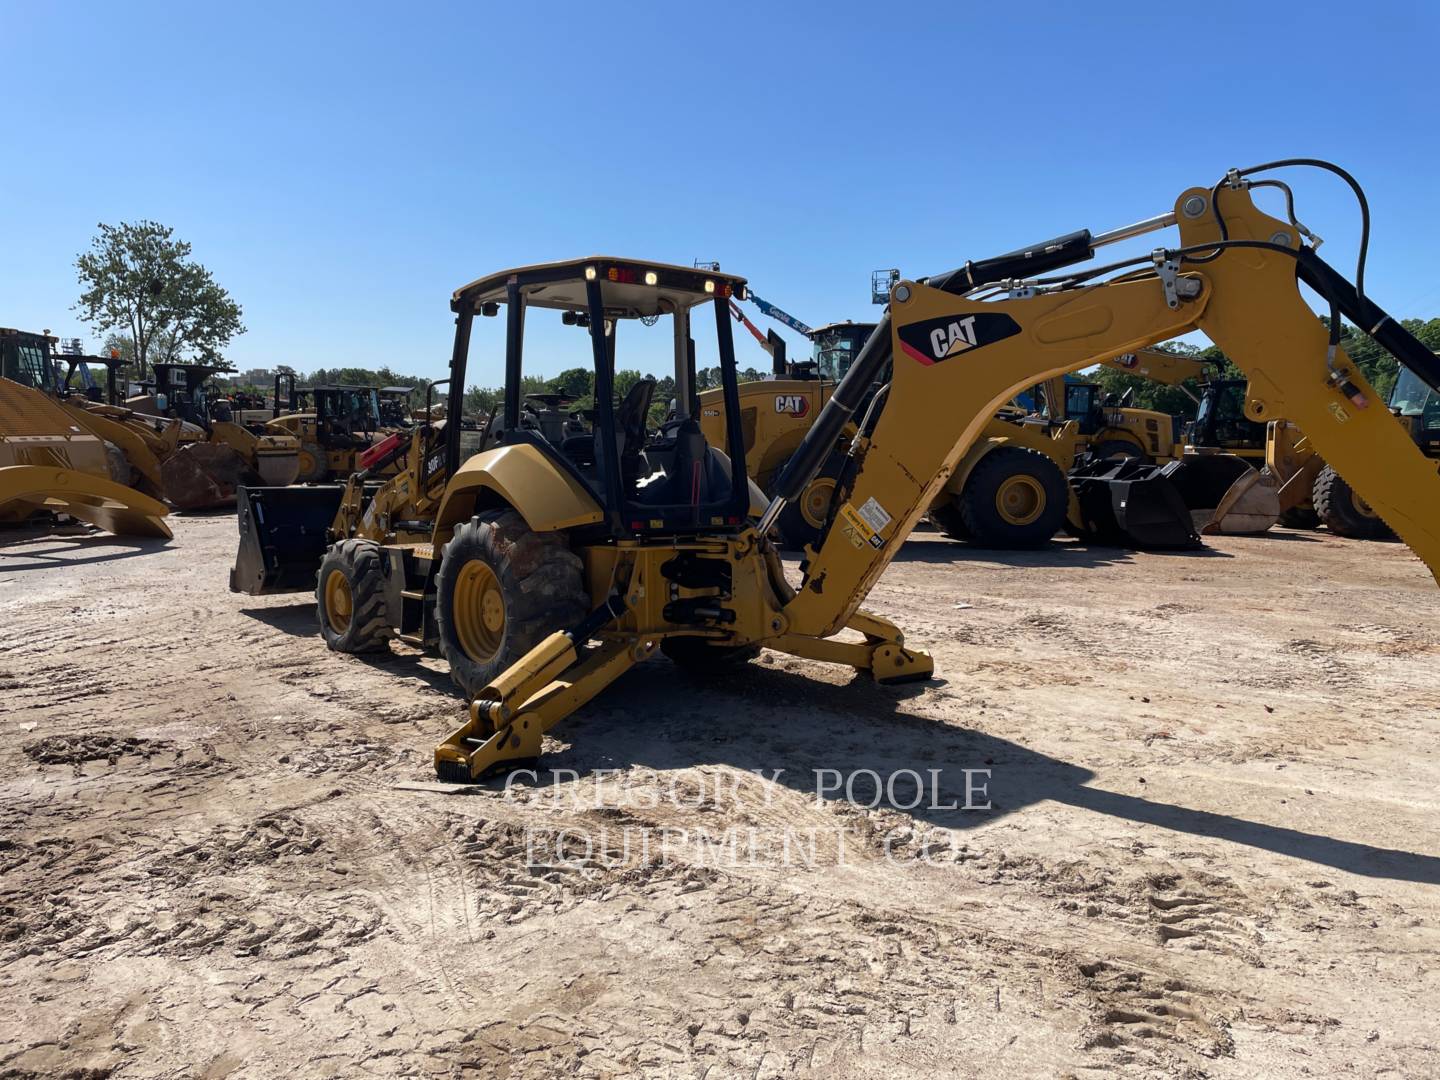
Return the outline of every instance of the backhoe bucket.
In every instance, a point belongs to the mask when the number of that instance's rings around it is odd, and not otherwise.
[[[51,466],[19,465],[0,467],[0,515],[20,519],[40,510],[65,514],[118,535],[170,539],[173,534],[163,519],[170,511],[164,504],[129,487],[81,471]]]
[[[1263,533],[1278,522],[1280,511],[1277,482],[1270,473],[1255,469],[1244,459],[1232,454],[1220,452],[1188,452],[1175,466],[1173,479],[1199,530],[1206,535]]]
[[[1145,549],[1191,549],[1202,546],[1189,512],[1170,475],[1175,463],[1159,466],[1147,465],[1133,459],[1090,462],[1072,471],[1070,482],[1075,493],[1081,520],[1081,535],[1094,542]]]
[[[236,562],[230,574],[230,591],[253,595],[314,590],[319,566],[330,544],[329,531],[344,496],[344,485],[288,487],[241,487],[238,494],[238,520],[240,539]]]

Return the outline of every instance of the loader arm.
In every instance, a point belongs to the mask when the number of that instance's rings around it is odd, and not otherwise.
[[[1179,196],[1173,219],[1180,227],[1182,248],[1158,259],[1155,270],[1136,271],[1102,284],[1067,287],[988,302],[952,292],[954,274],[932,284],[898,281],[873,346],[893,356],[893,379],[870,437],[856,442],[857,473],[785,613],[789,633],[826,638],[845,626],[995,409],[1029,385],[1199,329],[1224,350],[1250,380],[1246,412],[1255,420],[1289,419],[1307,433],[1318,451],[1413,549],[1440,582],[1440,478],[1435,461],[1426,458],[1341,348],[1327,361],[1329,332],[1302,298],[1297,282],[1303,263],[1306,282],[1325,285],[1328,268],[1301,245],[1293,227],[1256,209],[1247,188],[1226,190],[1222,210],[1228,247],[1205,248],[1223,239],[1208,189],[1194,188]],[[853,396],[842,383],[807,437],[778,486],[777,504],[809,480],[808,470]],[[858,358],[847,378],[866,379],[887,359],[877,352]]]

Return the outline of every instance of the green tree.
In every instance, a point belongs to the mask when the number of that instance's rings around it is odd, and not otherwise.
[[[82,292],[76,307],[82,319],[101,331],[117,331],[128,339],[137,371],[143,379],[148,365],[158,361],[176,361],[188,356],[222,364],[220,350],[244,331],[241,308],[202,265],[190,258],[191,244],[174,238],[172,228],[144,219],[136,223],[100,224],[89,251],[77,255],[76,266]]]
[[[578,400],[589,399],[593,395],[594,379],[593,371],[589,368],[577,367],[563,371],[548,382],[554,392]]]

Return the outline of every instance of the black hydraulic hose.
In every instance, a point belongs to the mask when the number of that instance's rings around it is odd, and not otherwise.
[[[1309,248],[1302,248],[1297,254],[1297,271],[1299,279],[1332,304],[1347,318],[1440,394],[1440,359],[1401,324],[1372,301]]]
[[[922,280],[930,288],[962,295],[991,282],[1015,278],[1026,278],[1090,259],[1095,255],[1091,232],[1086,229],[985,260],[968,262],[954,270]]]
[[[891,358],[891,316],[887,310],[828,401],[816,421],[786,465],[772,491],[772,495],[790,502],[804,491],[835,447],[846,424],[864,401],[881,371]]]

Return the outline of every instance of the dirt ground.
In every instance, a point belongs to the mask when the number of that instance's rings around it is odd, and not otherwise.
[[[933,683],[881,689],[845,670],[769,654],[720,682],[693,681],[661,658],[642,665],[557,730],[541,772],[515,785],[432,791],[431,748],[462,715],[441,661],[402,647],[368,660],[327,652],[305,596],[245,598],[226,591],[236,523],[230,515],[178,519],[171,544],[11,533],[0,536],[0,1077],[411,1075],[769,1077],[1440,1076],[1440,589],[1404,547],[1298,533],[1214,541],[1206,554],[1141,555],[1065,542],[1027,555],[969,551],[929,533],[912,539],[869,601],[937,659]],[[873,778],[939,769],[935,795],[911,810],[913,785],[872,809]]]

